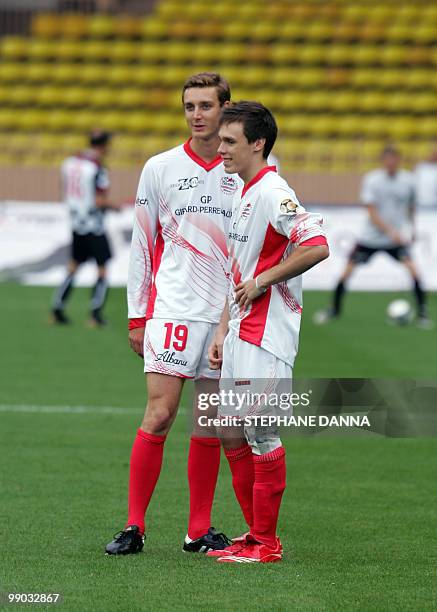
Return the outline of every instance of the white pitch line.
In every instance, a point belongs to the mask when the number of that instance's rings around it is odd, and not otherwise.
[[[42,405],[22,405],[0,404],[0,412],[25,413],[56,414],[103,414],[126,415],[141,415],[143,410],[140,408],[136,409],[105,406],[64,406]],[[185,409],[181,406],[178,411],[178,414],[185,414]]]
[[[61,414],[118,414],[122,415],[135,414],[141,414],[141,409],[132,410],[134,409],[105,406],[60,406],[38,405],[16,405],[0,404],[0,412],[27,413]]]

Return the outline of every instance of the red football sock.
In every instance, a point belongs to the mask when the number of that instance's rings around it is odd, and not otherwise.
[[[211,513],[218,474],[219,470],[221,446],[218,438],[212,438],[192,436],[190,441],[190,445],[188,459],[188,478],[190,494],[190,511],[188,529],[188,536],[192,539],[197,539],[206,533],[211,526]]]
[[[254,524],[251,533],[257,541],[272,546],[276,546],[276,530],[282,495],[286,485],[286,476],[285,449],[281,446],[273,451],[263,455],[253,455],[255,474],[255,482],[253,490]]]
[[[254,466],[251,448],[246,444],[236,449],[225,450],[225,454],[228,460],[232,475],[232,482],[235,494],[242,510],[245,519],[250,529],[253,525],[253,489],[255,477]]]
[[[144,517],[160,473],[162,462],[164,444],[166,437],[157,435],[149,434],[138,428],[132,450],[130,462],[129,494],[128,505],[128,518],[127,525],[137,525],[143,533],[145,525]]]

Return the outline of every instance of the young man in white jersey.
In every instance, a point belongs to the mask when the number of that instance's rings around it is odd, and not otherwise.
[[[363,178],[360,200],[367,207],[368,217],[359,241],[355,246],[334,291],[332,305],[329,309],[315,313],[313,321],[317,324],[323,324],[334,318],[340,318],[346,289],[346,283],[357,265],[366,264],[374,254],[380,251],[387,253],[395,260],[403,264],[411,276],[413,287],[413,295],[416,302],[417,316],[417,325],[425,329],[432,329],[433,323],[428,317],[426,305],[426,295],[421,283],[419,275],[410,253],[410,246],[414,239],[415,182],[412,173],[400,168],[401,156],[399,150],[391,145],[383,149],[381,157],[382,167],[367,173]]]
[[[207,351],[224,306],[229,285],[227,263],[228,259],[227,240],[233,195],[238,187],[238,177],[227,176],[217,149],[219,145],[218,130],[222,108],[230,102],[229,84],[217,73],[202,73],[189,78],[184,85],[182,95],[186,120],[192,137],[184,144],[151,158],[145,165],[138,188],[128,281],[129,338],[132,349],[144,358],[148,397],[145,415],[134,442],[130,464],[128,521],[125,527],[106,548],[108,554],[129,554],[139,552],[143,547],[146,511],[160,473],[165,439],[176,415],[185,379],[194,379],[196,389],[207,380],[214,389],[218,389],[218,372],[209,367]],[[192,433],[188,461],[188,475],[190,494],[190,510],[188,532],[183,548],[186,552],[204,552],[225,547],[230,541],[211,527],[211,511],[220,461],[220,443],[214,430]]]
[[[70,320],[65,313],[65,306],[73,287],[74,278],[79,266],[89,259],[95,259],[98,269],[98,277],[92,293],[90,312],[90,324],[101,327],[106,324],[102,316],[102,309],[106,300],[108,288],[106,277],[106,266],[111,256],[111,252],[104,225],[104,214],[107,209],[120,209],[108,201],[109,180],[107,172],[103,165],[104,158],[108,151],[111,136],[108,132],[97,130],[90,135],[89,148],[81,153],[67,158],[62,165],[61,171],[62,177],[63,197],[69,208],[72,226],[72,247],[67,276],[54,295],[52,307],[52,321],[58,324],[68,324]]]
[[[229,239],[231,282],[228,307],[224,311],[209,353],[211,368],[221,368],[221,387],[237,394],[270,393],[286,388],[290,391],[292,369],[297,351],[302,305],[301,274],[327,257],[329,252],[320,216],[306,212],[299,202],[293,190],[266,161],[277,136],[276,122],[270,111],[258,102],[239,102],[223,110],[219,134],[221,141],[219,152],[229,173],[237,172],[244,183],[244,188],[238,191],[234,199],[232,223]],[[249,401],[238,410],[231,406],[219,407],[219,417],[237,417],[239,423],[234,427],[222,427],[221,436],[232,474],[235,493],[249,528],[248,532],[222,551],[211,551],[207,555],[217,557],[219,562],[274,562],[282,559],[282,545],[276,533],[276,529],[282,495],[285,488],[285,452],[275,426],[268,431],[256,424],[246,424],[246,417],[261,415],[266,406],[253,404]]]

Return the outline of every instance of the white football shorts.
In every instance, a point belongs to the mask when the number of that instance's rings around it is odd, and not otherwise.
[[[208,359],[208,349],[214,335],[217,325],[213,323],[172,319],[152,319],[146,321],[144,341],[144,371],[169,375],[182,378],[199,379],[203,378],[218,379],[220,375],[220,370],[210,370]]]
[[[248,400],[238,410],[237,416],[243,418],[247,415],[264,412],[259,405],[254,405],[249,399],[252,394],[270,394],[291,393],[292,368],[288,364],[264,349],[241,339],[231,330],[226,337],[223,348],[223,360],[221,372],[220,389],[231,390],[241,396],[247,396]],[[232,407],[221,405],[219,409],[219,414],[233,416],[237,414]]]

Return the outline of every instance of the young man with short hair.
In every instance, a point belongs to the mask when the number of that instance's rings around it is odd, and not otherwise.
[[[218,131],[221,111],[230,101],[230,86],[219,74],[202,73],[189,78],[184,85],[182,95],[185,117],[192,136],[186,143],[149,159],[141,175],[135,206],[135,216],[128,281],[129,339],[132,349],[144,358],[148,400],[144,417],[133,445],[130,467],[128,520],[125,527],[106,548],[107,554],[129,554],[139,552],[143,547],[146,511],[160,473],[166,436],[176,416],[185,379],[194,379],[197,391],[201,380],[207,379],[212,389],[218,388],[218,373],[209,367],[207,351],[223,309],[228,289],[227,261],[228,255],[226,240],[231,212],[232,195],[238,189],[238,177],[227,176],[217,151],[219,144]],[[207,432],[195,430],[191,438],[188,462],[188,476],[190,492],[190,512],[188,530],[183,549],[188,552],[205,552],[212,549],[223,549],[230,541],[211,527],[211,511],[220,462],[220,443],[213,428]]]
[[[275,393],[291,384],[291,374],[297,350],[302,306],[301,274],[328,256],[329,252],[320,216],[306,212],[289,186],[266,161],[277,136],[276,122],[270,111],[258,102],[241,102],[223,109],[219,134],[221,141],[219,149],[227,173],[238,173],[245,186],[235,194],[229,243],[231,278],[228,307],[224,311],[209,352],[211,368],[221,368],[221,387],[236,393]],[[246,417],[256,417],[263,413],[264,405],[252,405],[249,400],[239,411],[222,406],[218,409],[220,417],[238,416],[241,425],[222,429],[223,446],[230,465],[235,493],[249,528],[248,532],[222,551],[212,551],[207,555],[218,557],[218,562],[274,562],[282,559],[282,544],[275,533],[286,476],[285,452],[275,426],[267,430],[255,423],[246,424]]]

